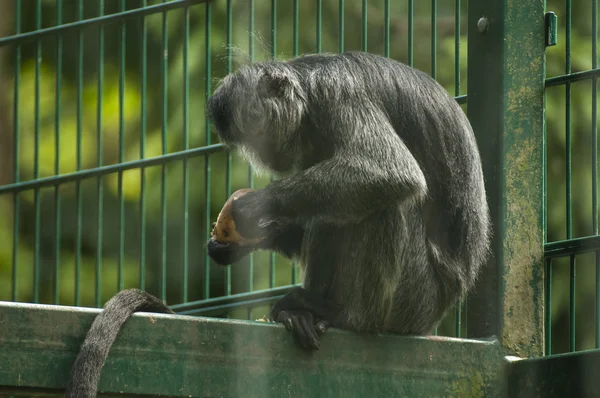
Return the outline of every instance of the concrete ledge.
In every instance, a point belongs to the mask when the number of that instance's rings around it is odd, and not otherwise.
[[[313,353],[306,352],[294,346],[292,338],[281,325],[188,316],[138,313],[125,324],[109,355],[101,377],[100,390],[107,394],[186,397],[421,397],[438,397],[503,396],[503,361],[501,348],[497,342],[441,338],[421,338],[390,336],[364,336],[332,329],[322,337],[321,350]],[[38,305],[0,302],[0,395],[61,396],[72,364],[89,326],[100,310],[62,306]]]

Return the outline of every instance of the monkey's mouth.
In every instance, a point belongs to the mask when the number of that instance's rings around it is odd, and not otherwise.
[[[245,246],[231,242],[219,242],[212,238],[207,243],[207,248],[209,256],[219,265],[223,266],[234,263],[251,253],[255,248],[251,246]]]

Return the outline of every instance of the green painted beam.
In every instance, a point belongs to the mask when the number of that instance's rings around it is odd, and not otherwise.
[[[500,346],[495,342],[432,337],[367,336],[331,329],[322,338],[321,350],[314,352],[305,352],[294,345],[291,337],[281,325],[200,317],[137,313],[125,324],[110,353],[101,377],[100,390],[108,394],[187,397],[371,397],[418,396],[436,397],[501,396],[504,364]],[[0,395],[61,396],[72,364],[88,328],[100,310],[83,308],[15,303],[0,303]]]
[[[594,397],[599,395],[600,387],[600,379],[597,374],[600,367],[600,350],[590,350],[539,358],[527,359],[511,363],[507,366],[508,396],[516,398],[535,398]]]
[[[492,255],[468,301],[468,337],[498,336],[506,351],[522,357],[543,355],[544,339],[544,260],[543,255],[544,233],[543,223],[544,193],[544,157],[545,0],[487,0],[468,2],[468,114],[476,135],[481,152],[489,205],[494,228]]]

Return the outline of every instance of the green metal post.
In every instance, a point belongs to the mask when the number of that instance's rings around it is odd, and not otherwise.
[[[545,49],[544,0],[487,0],[468,3],[469,40],[468,113],[480,147],[493,226],[492,254],[467,304],[468,312],[467,317],[469,337],[497,336],[508,351],[520,356],[527,357],[542,355],[544,343],[543,320],[544,265],[543,256],[543,171]]]
[[[36,43],[35,76],[35,87],[34,110],[35,117],[34,124],[35,143],[34,144],[34,179],[40,178],[39,171],[40,143],[41,135],[41,117],[40,119],[41,101],[40,96],[42,53],[42,44],[39,38]],[[34,245],[33,296],[33,302],[38,304],[40,293],[40,227],[41,212],[40,189],[34,189],[34,203],[35,211],[34,216],[35,220]],[[41,29],[42,19],[42,5],[41,0],[36,0],[36,29]]]
[[[55,175],[60,175],[60,124],[61,118],[62,86],[62,61],[63,41],[61,36],[57,36],[56,49],[56,93],[55,99],[56,103],[55,118],[55,160],[54,169]],[[55,259],[54,288],[54,304],[60,304],[60,266],[61,262],[60,258],[61,248],[61,202],[60,185],[55,186],[55,193],[54,197],[55,203],[54,209],[55,223],[55,241],[54,245]],[[56,11],[57,25],[62,24],[63,10],[62,1],[56,2]]]
[[[182,206],[183,214],[183,274],[182,303],[188,302],[189,268],[189,162],[184,158],[182,167],[183,169],[183,202]],[[183,75],[184,79],[183,84],[183,150],[189,150],[189,47],[190,25],[190,8],[184,7],[184,23],[183,66]]]
[[[22,56],[21,47],[18,43],[15,50],[14,94],[13,99],[14,103],[13,116],[13,138],[14,142],[13,151],[13,162],[14,183],[18,183],[20,179],[20,105],[21,63]],[[11,285],[11,301],[17,301],[18,297],[18,277],[19,265],[18,261],[19,247],[20,221],[20,197],[19,193],[14,193],[13,200],[13,235]],[[15,35],[21,34],[21,0],[15,0]]]
[[[207,104],[211,93],[211,30],[212,12],[211,3],[207,2],[205,6],[205,80],[206,84],[205,91],[205,101]],[[205,240],[209,240],[211,224],[212,223],[210,210],[211,186],[211,162],[210,153],[205,156],[205,184],[204,188],[205,194],[205,230],[206,236]],[[205,253],[205,280],[204,299],[210,299],[210,259],[208,255],[208,250]],[[211,145],[211,132],[210,123],[207,116],[205,119],[205,146]]]
[[[367,30],[368,26],[368,2],[367,0],[363,0],[362,3],[362,7],[361,38],[362,48],[361,46],[362,51],[366,52],[367,50],[367,42],[368,34]]]
[[[277,55],[277,0],[271,0],[271,58],[276,61]],[[275,253],[271,251],[270,258],[269,287],[274,289],[276,282],[276,270]],[[271,182],[275,179],[271,176],[270,180]],[[318,42],[320,47],[321,40],[319,38]],[[320,27],[320,20],[319,25]],[[319,4],[321,6],[323,5]],[[320,28],[319,31],[320,34]]]
[[[431,7],[431,75],[435,80],[437,77],[437,0],[432,0]]]
[[[408,65],[412,67],[414,63],[414,0],[408,0],[408,59]]]
[[[597,78],[593,78],[592,81],[592,208],[593,234],[597,236],[599,231],[598,220],[598,145],[597,116],[597,92],[598,85]],[[600,349],[600,251],[595,251],[596,280],[596,286],[595,290],[596,298],[596,320],[595,347]],[[598,69],[598,52],[597,48],[598,42],[598,0],[594,0],[592,4],[592,69]]]
[[[125,139],[125,126],[124,122],[125,108],[125,80],[126,66],[125,62],[126,58],[126,26],[124,21],[120,25],[119,70],[119,143],[118,160],[120,164],[124,161]],[[125,227],[124,223],[125,215],[125,205],[123,193],[123,172],[118,172],[118,182],[119,220],[119,245],[118,264],[117,287],[119,291],[124,290],[124,283],[123,279],[124,267]],[[120,12],[124,12],[126,8],[125,5],[125,0],[121,0],[120,5]]]
[[[255,7],[254,0],[248,0],[249,12],[249,18],[248,22],[249,34],[249,52],[250,62],[253,63],[255,55],[254,51],[255,19]],[[252,252],[249,256],[249,264],[248,291],[251,292],[254,290],[254,255]],[[252,166],[248,166],[248,182],[249,188],[254,189],[254,176]],[[252,308],[248,308],[247,313],[247,318],[252,320]]]
[[[345,28],[344,11],[345,7],[344,0],[339,0],[338,11],[339,24],[338,39],[338,52],[343,54],[344,50],[344,42]]]
[[[99,40],[98,81],[97,88],[98,92],[97,103],[97,163],[98,167],[102,167],[103,163],[103,120],[102,116],[103,102],[104,68],[104,26],[99,26]],[[95,292],[95,307],[102,307],[101,296],[102,279],[103,227],[103,178],[98,176],[97,181],[97,237],[97,244]],[[104,13],[104,0],[99,1],[99,14],[101,17]]]
[[[454,81],[455,85],[455,97],[459,97],[461,94],[461,73],[460,54],[461,12],[461,0],[455,0],[455,75]],[[462,329],[462,300],[457,303],[455,314],[456,319],[455,324],[455,337],[461,337]]]
[[[316,8],[317,6],[316,15],[316,52],[319,53],[322,51],[322,15],[323,7],[322,0],[317,0],[317,3]]]
[[[227,74],[231,73],[233,69],[232,40],[233,33],[232,32],[233,25],[232,4],[232,0],[227,0],[226,8],[227,30],[226,36],[227,50]],[[232,193],[231,181],[232,179],[232,153],[227,149],[226,160],[226,197],[229,198]],[[228,297],[232,293],[231,280],[231,264],[228,264],[226,270],[226,278],[225,293]]]
[[[84,49],[83,36],[83,32],[80,30],[77,35],[78,40],[77,70],[77,129],[76,152],[76,166],[78,172],[82,170],[82,158],[83,110],[83,53]],[[76,182],[76,195],[77,219],[75,257],[75,305],[80,307],[81,273],[81,257],[83,212],[82,203],[82,194],[81,183],[78,179]],[[78,0],[77,5],[77,21],[83,21],[83,0]]]
[[[161,65],[161,92],[162,104],[161,127],[162,155],[165,155],[168,151],[167,127],[168,123],[168,31],[168,23],[167,12],[162,12],[162,49],[164,54]],[[166,163],[161,166],[161,265],[159,281],[160,299],[166,302],[167,274],[167,201],[166,197],[167,187],[167,165]]]
[[[148,31],[146,18],[142,15],[141,20],[141,34],[140,75],[140,102],[141,106],[140,113],[140,160],[145,158],[146,141],[147,119],[146,111],[147,109],[147,53],[147,31]],[[146,269],[145,261],[146,257],[146,180],[145,167],[140,168],[140,251],[139,268],[139,288],[145,291]],[[147,6],[147,0],[142,0],[142,7]]]

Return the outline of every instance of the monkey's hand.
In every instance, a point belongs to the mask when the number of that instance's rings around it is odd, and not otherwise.
[[[231,213],[235,226],[237,232],[243,237],[247,239],[255,239],[264,238],[268,233],[268,226],[273,220],[273,205],[266,195],[264,190],[257,190],[249,192],[242,196],[234,199],[231,206]]]

